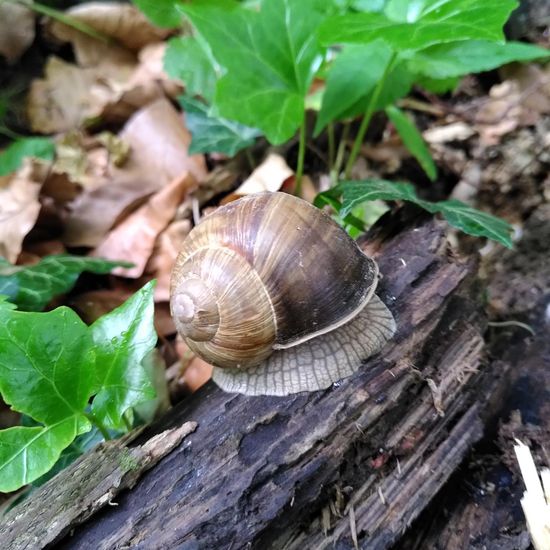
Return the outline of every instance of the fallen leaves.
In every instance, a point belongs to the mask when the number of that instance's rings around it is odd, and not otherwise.
[[[163,40],[170,32],[154,27],[134,6],[115,3],[87,3],[73,8],[66,13],[77,24],[84,25],[99,36],[92,36],[57,20],[50,22],[48,29],[51,37],[59,41],[71,43],[75,55],[76,65],[51,55],[46,64],[44,78],[33,81],[28,99],[28,116],[31,127],[35,132],[52,133],[93,125],[99,120],[117,123],[123,122],[134,112],[154,101],[166,96],[175,98],[181,90],[181,85],[169,79],[163,69],[162,63],[165,47]]]
[[[0,177],[0,256],[12,263],[15,262],[22,248],[23,239],[35,224],[41,207],[38,199],[42,182],[38,180],[34,163],[30,161],[26,161],[21,169],[13,175]]]
[[[127,162],[120,167],[110,165],[104,176],[96,184],[94,188],[81,194],[70,206],[70,210],[66,222],[64,241],[68,246],[97,246],[112,226],[123,216],[152,194],[174,179],[188,172],[198,181],[204,179],[206,171],[203,155],[189,156],[187,152],[191,137],[184,125],[182,117],[167,100],[161,99],[139,111],[126,124],[119,137],[129,148],[129,156]]]
[[[22,5],[9,2],[0,2],[0,56],[4,56],[9,63],[15,63],[24,53],[34,40],[35,34],[35,15],[33,11]]]
[[[91,2],[75,6],[66,11],[66,15],[75,21],[85,24],[104,36],[112,39],[118,44],[131,51],[137,51],[151,43],[161,41],[169,35],[169,31],[153,26],[142,13],[135,6],[116,2]],[[89,43],[82,44],[82,40],[89,39],[96,40],[75,28],[55,20],[50,23],[49,30],[51,34],[60,40],[72,42],[74,47],[79,49],[89,49]]]
[[[159,234],[175,216],[178,205],[181,203],[187,192],[195,186],[195,180],[186,173],[176,178],[168,185],[152,196],[147,203],[131,214],[115,228],[111,231],[104,241],[92,252],[94,256],[108,259],[123,258],[135,265],[131,268],[116,268],[112,273],[131,278],[139,278],[143,273],[146,265],[153,251],[156,239]]]

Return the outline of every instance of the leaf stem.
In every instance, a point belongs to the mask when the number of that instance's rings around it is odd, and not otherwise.
[[[393,52],[390,58],[382,76],[378,82],[372,94],[357,134],[349,157],[345,169],[345,174],[346,180],[350,178],[352,169],[369,125],[376,108],[376,105],[389,73],[394,64],[397,56],[397,52]]]
[[[122,419],[127,431],[130,432],[133,428],[132,424],[130,420],[127,415],[128,413],[128,411],[127,411],[122,415]]]
[[[23,138],[24,136],[21,135],[13,131],[7,127],[3,125],[0,125],[0,135],[2,135],[11,139],[16,140]]]
[[[103,437],[105,441],[112,439],[107,429],[100,420],[99,420],[91,413],[85,413],[85,415],[92,424],[97,427],[98,431],[99,430]]]
[[[348,120],[344,125],[340,139],[335,161],[333,168],[330,173],[332,186],[336,184],[340,173],[345,151],[346,146],[346,142],[349,134],[350,128],[350,123]]]
[[[329,167],[329,173],[331,173],[333,169],[335,160],[335,144],[334,125],[331,121],[327,127],[328,145]]]
[[[105,43],[111,42],[111,38],[95,29],[89,25],[76,19],[66,14],[61,11],[46,5],[36,2],[30,2],[23,0],[15,0],[16,3],[43,15],[45,15],[77,30]]]
[[[294,194],[299,197],[301,196],[301,188],[304,165],[305,154],[306,146],[306,120],[305,115],[303,121],[300,127],[298,156],[297,167],[295,177],[295,189]]]

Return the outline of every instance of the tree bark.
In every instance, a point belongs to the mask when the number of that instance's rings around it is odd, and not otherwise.
[[[364,249],[377,258],[383,276],[377,293],[397,317],[397,334],[378,356],[368,360],[360,372],[325,391],[286,397],[249,397],[222,393],[211,382],[138,436],[132,445],[143,444],[158,433],[192,421],[198,426],[165,458],[145,473],[133,488],[119,493],[115,505],[98,510],[85,524],[74,524],[83,519],[67,513],[76,504],[69,494],[61,512],[37,526],[36,539],[60,548],[87,549],[141,548],[145,549],[202,548],[389,548],[429,502],[481,435],[483,424],[478,412],[485,397],[476,392],[487,373],[482,363],[484,319],[475,257],[461,257],[447,248],[443,224],[420,216],[417,211],[407,208],[388,216],[361,242]],[[45,488],[85,474],[101,456],[90,455],[68,468],[8,515],[11,548],[37,548],[20,543],[21,532],[28,526],[27,510],[37,499],[43,509],[51,507]],[[56,538],[42,538],[53,521],[63,526]]]

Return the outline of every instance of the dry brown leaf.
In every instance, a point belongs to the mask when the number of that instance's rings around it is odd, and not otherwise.
[[[90,89],[98,77],[97,69],[82,69],[64,61],[52,55],[47,61],[45,67],[45,78],[34,80],[31,85],[28,99],[27,112],[31,127],[33,131],[45,134],[67,131],[79,127],[91,110]]]
[[[64,202],[74,199],[79,190],[84,189],[90,191],[99,187],[105,183],[111,166],[118,167],[126,162],[130,153],[130,148],[128,144],[117,136],[108,132],[103,132],[95,136],[88,136],[80,132],[69,132],[56,142],[56,157],[42,189],[42,193],[53,198],[59,202]]]
[[[83,293],[76,296],[69,301],[69,306],[74,309],[87,324],[91,324],[100,317],[111,311],[122,304],[133,294],[130,290],[116,289],[103,289]]]
[[[183,88],[179,83],[170,79],[163,69],[163,59],[166,43],[157,43],[146,46],[139,54],[138,63],[126,82],[113,88],[109,88],[105,83],[101,86],[96,86],[92,91],[97,106],[96,110],[104,120],[116,122],[124,121],[138,109],[156,100],[166,96],[174,98],[182,92]]]
[[[179,397],[184,393],[194,392],[207,382],[211,377],[213,367],[192,352],[179,335],[175,341],[178,356],[181,357],[179,361],[168,368],[166,374],[169,384],[170,395],[174,398]]]
[[[69,246],[97,246],[107,232],[122,215],[130,210],[152,193],[157,191],[184,172],[189,171],[199,182],[206,176],[206,170],[203,155],[189,156],[187,152],[191,137],[184,125],[182,117],[167,100],[159,100],[135,114],[128,122],[119,137],[130,146],[130,155],[128,161],[120,168],[112,166],[99,185],[92,191],[83,193],[72,205],[67,219],[64,241]]]
[[[550,114],[550,65],[541,66],[534,64],[512,64],[502,67],[500,71],[506,79],[512,79],[518,82],[519,89],[522,95],[522,103],[526,109],[533,111],[539,115]]]
[[[167,96],[175,97],[183,90],[178,83],[169,79],[163,69],[162,60],[166,45],[162,43],[149,44],[139,54],[138,59],[130,52],[119,47],[99,42],[92,38],[86,37],[93,42],[82,51],[87,52],[86,57],[80,60],[81,66],[70,64],[54,56],[50,57],[46,63],[44,78],[33,81],[28,98],[27,111],[31,126],[35,132],[48,133],[63,132],[89,125],[99,120],[115,123],[121,123],[142,107]]]
[[[246,195],[266,191],[274,192],[279,190],[282,186],[286,179],[294,175],[294,173],[289,167],[283,157],[277,154],[272,153],[258,166],[239,188],[235,190],[235,194],[240,195]]]
[[[191,223],[188,219],[173,221],[159,236],[158,236],[153,253],[146,267],[145,272],[157,280],[155,291],[155,301],[160,302],[169,301],[170,297],[170,282],[171,272],[177,256],[182,246],[183,242],[191,229]]]
[[[23,54],[33,42],[35,35],[35,13],[31,10],[19,4],[8,2],[0,2],[0,55],[5,57],[9,64],[15,63]]]
[[[188,155],[188,150],[191,140],[191,135],[184,124],[182,115],[176,110],[168,100],[163,99],[153,103],[139,112],[129,121],[120,135],[123,140],[129,143],[133,154],[139,150],[139,162],[142,168],[147,168],[155,177],[163,182],[158,184],[159,189],[166,181],[170,181],[175,177],[187,170],[200,182],[206,177],[206,167],[203,155]]]
[[[21,251],[23,239],[34,226],[41,208],[38,198],[41,186],[41,181],[37,181],[33,162],[28,159],[14,175],[0,177],[0,256],[14,264]]]
[[[165,337],[170,336],[176,333],[176,328],[170,312],[169,302],[161,302],[155,304],[154,321],[155,330],[160,337]]]
[[[499,143],[501,137],[521,127],[534,125],[540,118],[540,116],[550,113],[550,66],[543,68],[533,65],[522,65],[508,68],[502,72],[510,78],[492,87],[490,91],[488,100],[483,103],[475,115],[476,129],[480,134],[482,144],[487,146]]]
[[[175,179],[168,185],[152,196],[148,202],[126,218],[123,222],[113,229],[102,243],[93,251],[92,255],[108,259],[123,259],[134,264],[133,268],[116,268],[112,273],[131,278],[137,278],[141,276],[152,253],[158,235],[172,220],[187,191],[194,187],[195,179],[186,173]]]
[[[171,31],[153,26],[143,14],[133,5],[115,2],[90,2],[74,6],[65,12],[68,16],[91,27],[100,33],[115,40],[119,44],[128,50],[137,51],[148,44],[162,40],[168,36]],[[73,27],[54,20],[49,24],[49,32],[59,40],[72,42],[76,52],[84,48],[80,41],[84,38],[91,38]],[[85,44],[88,49],[90,44]],[[97,39],[92,39],[97,43]]]

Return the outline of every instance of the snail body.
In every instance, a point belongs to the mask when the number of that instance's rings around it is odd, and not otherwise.
[[[366,357],[378,351],[395,332],[395,323],[390,312],[374,293],[378,279],[378,267],[330,217],[305,201],[284,193],[261,193],[240,199],[218,209],[194,228],[184,242],[173,271],[171,285],[171,310],[177,328],[193,351],[214,366],[214,381],[225,390],[253,395],[264,394],[279,395],[323,389],[356,371]]]

